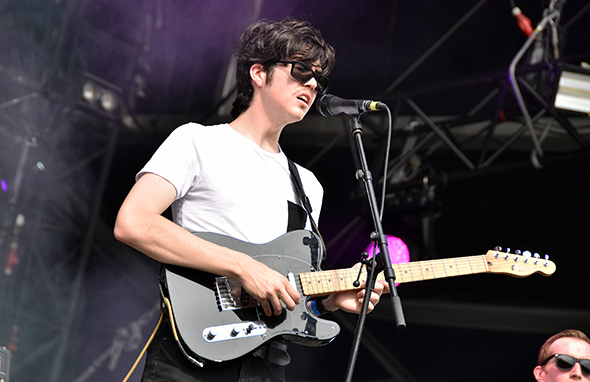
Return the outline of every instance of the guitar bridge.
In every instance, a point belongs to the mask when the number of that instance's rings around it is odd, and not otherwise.
[[[217,297],[218,307],[220,311],[228,311],[256,307],[260,306],[259,302],[248,294],[236,280],[225,277],[215,277],[215,284]]]

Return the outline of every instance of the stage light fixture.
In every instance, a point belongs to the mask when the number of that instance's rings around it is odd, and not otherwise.
[[[118,87],[96,76],[89,73],[83,73],[82,78],[82,84],[79,97],[81,105],[91,109],[110,116],[114,116],[120,106],[121,95],[122,93]]]
[[[583,66],[577,67],[572,67],[568,66],[566,69],[576,68],[573,70],[563,70],[560,76],[556,95],[554,103],[554,107],[561,109],[589,114],[590,112],[590,68],[586,63],[586,71]]]
[[[87,102],[91,104],[95,103],[99,98],[100,96],[100,89],[98,85],[93,81],[91,80],[87,80],[89,81],[85,81],[82,87],[82,99]]]
[[[389,255],[390,260],[391,264],[410,263],[410,254],[407,246],[403,240],[395,236],[391,235],[386,235]],[[375,246],[375,242],[370,242],[365,251],[368,253],[368,257],[370,258],[374,256]],[[396,282],[396,286],[400,285]]]
[[[410,254],[407,246],[403,240],[398,237],[391,235],[386,235],[387,239],[389,256],[392,264],[405,263],[410,262]],[[375,245],[372,241],[367,247],[365,251],[368,253],[370,259],[374,254],[374,249]]]
[[[103,89],[100,95],[100,102],[102,109],[110,113],[117,109],[119,102],[118,95],[113,91],[109,89]]]

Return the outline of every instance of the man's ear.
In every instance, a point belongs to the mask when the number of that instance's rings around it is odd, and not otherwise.
[[[534,376],[537,382],[538,381],[544,381],[544,377],[545,373],[542,367],[543,366],[536,366],[533,371]]]
[[[264,66],[260,63],[255,63],[250,67],[250,71],[249,71],[253,86],[262,87],[266,79],[266,70]]]

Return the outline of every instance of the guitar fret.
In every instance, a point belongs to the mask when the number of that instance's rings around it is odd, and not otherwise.
[[[447,264],[445,264],[445,259],[442,259],[441,263],[442,265],[443,270],[445,273],[445,277],[449,277],[449,274],[447,272]]]
[[[401,282],[405,282],[413,281],[413,279],[411,276],[411,271],[410,274],[410,279],[407,281],[406,280],[408,273],[407,269],[409,269],[408,264],[409,263],[399,263],[398,266],[399,274],[401,278]]]
[[[346,273],[346,277],[345,279],[346,281],[344,290],[350,290],[355,289],[353,285],[354,281],[356,280],[356,276],[353,270],[352,269],[348,269]],[[365,277],[366,273],[364,271],[362,277]]]
[[[344,272],[347,270],[344,270],[312,272],[300,274],[301,288],[305,295],[321,295],[333,293],[333,292],[345,290],[347,280]]]
[[[457,261],[456,257],[454,260],[455,266],[455,271],[457,271],[457,275],[460,275],[460,268],[457,262]]]
[[[396,271],[395,276],[396,274],[396,280],[399,276],[400,279],[400,282],[404,282],[404,273],[402,269],[401,268],[401,264],[396,264]]]
[[[323,279],[324,273],[325,272],[318,272],[318,273],[316,276],[316,282],[317,290],[319,293],[323,293],[324,291],[325,283]]]
[[[342,271],[344,274],[344,285],[342,289],[340,290],[349,290],[353,289],[354,275],[353,277],[354,271],[351,269],[347,269]]]
[[[321,293],[321,275],[322,274],[318,273],[314,275],[313,280],[314,291],[317,293]]]
[[[441,268],[441,270],[439,270],[439,274],[440,274],[442,270],[443,275],[442,273],[440,276],[435,276],[437,277],[435,278],[443,277],[447,277],[446,268],[445,270],[444,262],[444,258],[443,260],[439,260],[434,262],[436,264],[433,264],[433,273],[436,275],[436,266],[438,265],[439,268]],[[442,268],[441,266],[442,264]]]
[[[407,263],[408,268],[411,279],[410,281],[415,281],[416,279],[414,272],[415,273],[414,267],[415,269],[415,264],[409,263]]]
[[[431,261],[429,261],[424,263],[424,265],[427,267],[425,268],[423,267],[422,269],[425,276],[425,280],[428,280],[436,278],[434,272],[433,266]]]
[[[303,273],[299,275],[301,276],[300,277],[302,288],[302,290],[305,295],[309,295],[313,294],[313,284],[311,278],[312,274],[310,273]]]
[[[322,281],[322,286],[324,287],[322,290],[323,293],[330,292],[334,291],[333,272],[329,271],[331,272],[322,272],[325,277],[324,276],[324,281]]]
[[[346,269],[342,269],[338,271],[338,278],[340,283],[341,281],[341,284],[339,284],[339,291],[343,291],[348,290],[348,287],[350,283],[350,271]]]
[[[425,278],[421,262],[418,262],[418,265],[420,269],[421,276],[421,280],[424,280]]]
[[[332,288],[333,291],[340,291],[340,281],[338,271],[331,271],[331,278],[333,287]]]
[[[397,264],[391,264],[394,269],[394,273],[396,278],[396,282],[401,283],[405,282],[407,281],[403,278],[407,275],[407,272],[403,269],[407,263],[401,263]],[[410,272],[410,278],[411,276],[411,270]],[[411,281],[413,280],[408,280]]]
[[[316,274],[315,281],[316,291],[321,294],[322,293],[324,292],[324,281],[323,283],[322,277],[324,273],[323,272],[319,272]]]
[[[473,270],[471,258],[467,257],[469,258],[467,258],[470,270],[470,271],[473,275],[474,271]]]

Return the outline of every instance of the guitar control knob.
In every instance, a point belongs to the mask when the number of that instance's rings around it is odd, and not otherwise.
[[[246,334],[250,334],[254,328],[254,326],[255,325],[251,324],[246,328]]]
[[[214,339],[216,336],[216,334],[212,331],[211,330],[207,333],[206,338],[206,339],[210,341]]]
[[[231,338],[232,337],[236,337],[239,333],[239,331],[238,331],[234,328],[233,327],[230,333]]]

